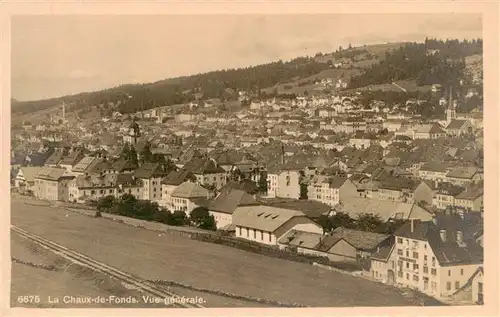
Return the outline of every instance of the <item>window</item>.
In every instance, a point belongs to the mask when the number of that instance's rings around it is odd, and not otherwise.
[[[103,194],[104,192],[104,190],[100,190],[100,194]]]
[[[91,195],[94,195],[95,194],[95,190],[91,190]]]
[[[427,261],[427,255],[424,255],[424,261]]]
[[[464,272],[462,268],[461,270],[461,274],[462,276]]]
[[[262,230],[261,232],[261,240],[265,239],[264,238],[264,235]]]
[[[413,275],[413,281],[418,282],[419,280],[419,276],[417,275]]]
[[[432,257],[432,266],[435,266],[435,261],[436,261],[435,257]]]
[[[423,267],[423,272],[426,273],[428,273],[428,267],[426,266]]]
[[[401,238],[397,238],[397,242],[398,244],[402,244],[403,243],[403,239]]]
[[[406,273],[406,279],[409,280],[410,279],[409,275],[410,277],[409,273]]]
[[[451,290],[451,282],[447,282],[446,285],[446,290],[449,290],[447,291]]]
[[[401,269],[403,265],[403,261],[398,261],[398,267]]]
[[[417,253],[419,252],[413,252],[413,258],[418,259],[419,254]]]
[[[243,228],[239,227],[239,236],[242,236],[242,229]]]
[[[448,270],[448,276],[451,276],[451,270]]]
[[[403,276],[403,272],[402,271],[398,271],[398,277],[402,278]]]
[[[433,268],[432,267],[431,272],[432,275],[436,275],[437,272],[435,268]]]
[[[269,233],[269,242],[271,242],[271,233]]]
[[[249,237],[249,230],[247,227],[246,232],[246,236]]]
[[[409,252],[410,251],[406,250],[406,257],[409,257]]]
[[[403,250],[402,249],[398,249],[397,252],[397,253],[399,256],[403,256]]]
[[[455,289],[459,289],[460,287],[460,283],[461,282],[457,281],[455,283]]]
[[[109,193],[112,193],[112,189],[111,190],[110,188]]]
[[[419,265],[417,264],[413,264],[413,268],[414,270],[418,270],[419,269]]]

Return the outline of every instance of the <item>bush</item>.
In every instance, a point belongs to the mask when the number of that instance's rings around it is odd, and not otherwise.
[[[216,223],[214,218],[209,212],[207,208],[203,207],[197,207],[191,212],[189,221],[190,220],[192,224],[198,228],[210,230],[216,230]]]

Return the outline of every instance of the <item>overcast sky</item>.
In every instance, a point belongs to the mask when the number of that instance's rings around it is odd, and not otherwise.
[[[192,16],[17,16],[12,19],[12,97],[21,100],[36,100],[102,89],[122,84],[151,82],[170,77],[186,75],[213,70],[254,65],[275,60],[335,51],[339,45],[345,46],[349,43],[356,45],[401,41],[422,41],[426,36],[442,38],[473,38],[482,37],[481,16],[469,14],[381,15],[351,14],[347,15],[304,15]]]

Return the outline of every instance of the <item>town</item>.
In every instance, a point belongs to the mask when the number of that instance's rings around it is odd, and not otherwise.
[[[377,82],[368,89],[356,89],[356,76],[327,76],[352,71],[352,65],[366,60],[357,60],[355,56],[334,60],[321,78],[279,85],[266,91],[225,88],[224,93],[233,97],[205,98],[200,94],[185,102],[166,106],[127,94],[91,105],[86,112],[98,113],[94,116],[78,109],[70,99],[57,104],[54,112],[36,121],[28,119],[12,127],[11,178],[13,195],[92,211],[94,218],[114,215],[161,223],[173,228],[195,228],[205,235],[203,240],[297,261],[309,261],[326,268],[330,268],[403,289],[410,289],[449,304],[483,304],[483,107],[482,72],[469,70],[444,83],[429,83],[425,92],[413,92],[408,80],[392,80],[387,91],[377,89]],[[120,111],[120,106],[133,99],[140,105],[133,111]],[[426,56],[440,55],[439,49],[427,49]],[[464,64],[478,63],[466,56]]]

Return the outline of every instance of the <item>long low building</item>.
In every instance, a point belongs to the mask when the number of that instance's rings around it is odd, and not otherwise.
[[[232,216],[232,223],[235,227],[235,233],[236,237],[269,245],[277,245],[279,239],[291,230],[296,230],[314,233],[323,233],[322,227],[310,219],[302,212],[294,210],[258,205],[260,206],[240,206],[235,209]]]

